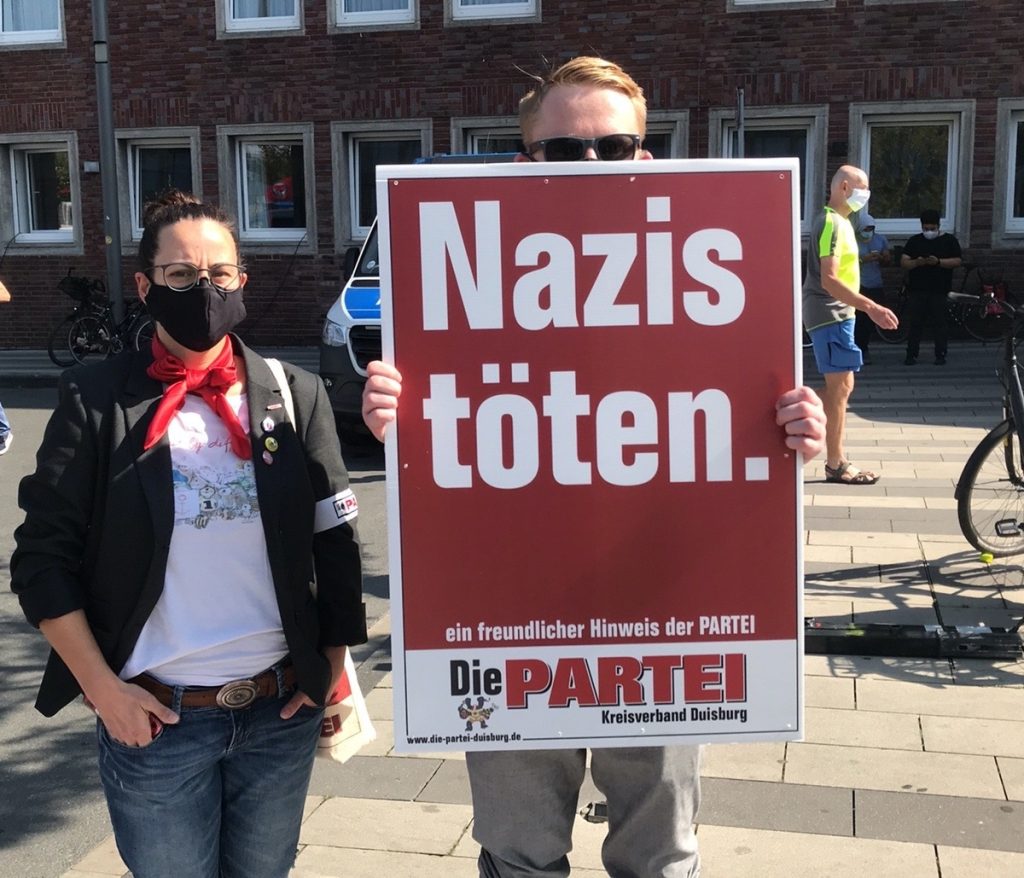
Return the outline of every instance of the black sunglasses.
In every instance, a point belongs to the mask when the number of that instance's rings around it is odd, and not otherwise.
[[[546,162],[573,162],[583,160],[588,149],[593,148],[601,161],[619,161],[633,159],[642,141],[642,136],[631,134],[611,134],[602,137],[594,138],[582,138],[565,136],[546,139],[527,144],[524,151],[530,158],[536,151],[542,151]]]

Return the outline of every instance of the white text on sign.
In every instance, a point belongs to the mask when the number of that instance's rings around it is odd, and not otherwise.
[[[673,233],[653,230],[643,236],[642,257],[640,236],[636,233],[582,234],[577,242],[553,232],[528,234],[515,247],[515,265],[537,268],[519,275],[512,291],[512,313],[522,329],[541,330],[551,327],[641,326],[641,305],[616,301],[638,259],[642,258],[646,275],[646,325],[668,325],[675,321]],[[500,201],[475,202],[475,271],[471,266],[465,239],[452,202],[429,202],[420,204],[420,246],[424,330],[444,331],[449,328],[449,263],[469,328],[476,330],[502,329],[505,321]],[[742,260],[742,245],[737,235],[728,229],[711,228],[694,231],[680,245],[680,263],[697,288],[681,291],[682,308],[692,322],[706,326],[722,326],[738,319],[745,305],[745,289],[739,277],[718,263]],[[601,259],[601,267],[579,310],[577,277],[584,259]],[[652,197],[647,199],[647,219],[654,227],[671,219],[670,198]]]
[[[475,428],[476,470],[483,482],[497,489],[519,489],[533,482],[540,472],[541,424],[550,437],[551,459],[546,466],[557,483],[565,485],[593,484],[595,464],[600,480],[619,486],[635,486],[653,481],[666,457],[669,482],[690,483],[698,480],[696,449],[697,420],[704,420],[705,481],[726,483],[733,479],[731,402],[723,390],[711,388],[695,393],[687,391],[671,392],[658,401],[640,391],[619,391],[604,396],[594,404],[590,394],[578,392],[575,371],[550,372],[541,412],[528,397],[512,393],[493,394],[474,407],[469,396],[459,394],[456,374],[430,375],[428,396],[423,401],[423,417],[430,422],[433,477],[439,488],[471,488],[475,468],[466,462],[459,440],[458,422],[471,418]],[[760,481],[768,478],[768,458],[746,458],[745,480]],[[592,435],[596,450],[595,461],[580,460],[580,422]],[[513,382],[529,382],[529,364],[512,364]],[[635,449],[659,445],[659,421],[667,423],[667,451]],[[488,375],[498,371],[498,364],[484,364],[484,383],[490,383]],[[506,419],[512,428],[509,434],[503,429]]]

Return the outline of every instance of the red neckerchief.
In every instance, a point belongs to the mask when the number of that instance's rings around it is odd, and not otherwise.
[[[168,352],[156,336],[152,340],[153,363],[146,369],[149,376],[166,384],[162,399],[147,432],[144,446],[147,450],[157,443],[166,432],[171,421],[183,404],[186,393],[196,393],[208,404],[228,428],[232,450],[241,459],[252,459],[252,450],[248,435],[225,396],[225,391],[238,381],[231,340],[226,341],[217,357],[207,368],[199,370],[187,369],[180,359]]]

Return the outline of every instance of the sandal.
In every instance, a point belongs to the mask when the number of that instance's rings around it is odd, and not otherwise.
[[[825,481],[829,483],[838,483],[852,485],[873,485],[880,479],[879,475],[869,471],[862,471],[851,465],[849,461],[845,461],[835,468],[825,465]]]

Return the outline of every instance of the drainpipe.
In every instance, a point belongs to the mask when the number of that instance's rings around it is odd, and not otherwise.
[[[125,310],[122,283],[122,270],[115,132],[114,127],[108,37],[107,0],[93,0],[92,5],[94,57],[97,94],[97,113],[99,132],[101,185],[104,217],[104,234],[106,265],[106,283],[115,321],[119,323],[123,319]]]

